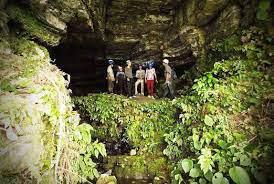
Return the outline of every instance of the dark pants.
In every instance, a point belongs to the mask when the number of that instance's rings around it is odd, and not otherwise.
[[[132,78],[128,81],[127,79],[127,95],[129,96],[133,96],[133,79]]]
[[[172,83],[170,83],[166,84],[168,83],[164,84],[164,90],[163,97],[167,97],[169,94],[169,96],[172,100],[175,96],[174,95],[174,91]]]
[[[117,88],[117,93],[121,95],[125,94],[126,90],[126,87],[124,79],[118,79]]]

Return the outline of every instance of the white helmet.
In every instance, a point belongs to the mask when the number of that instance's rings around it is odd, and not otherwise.
[[[163,63],[168,64],[169,62],[169,60],[168,59],[164,59],[163,62]]]

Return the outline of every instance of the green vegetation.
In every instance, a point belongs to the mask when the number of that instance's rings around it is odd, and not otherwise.
[[[181,122],[171,133],[164,135],[168,144],[164,152],[169,158],[178,162],[172,173],[174,179],[173,183],[181,183],[187,180],[191,183],[229,183],[231,180],[237,184],[248,183],[255,180],[262,183],[272,181],[274,176],[270,174],[273,153],[273,143],[265,141],[260,132],[264,129],[269,129],[270,123],[260,124],[261,119],[256,116],[262,108],[262,104],[268,100],[270,94],[273,94],[273,85],[267,70],[269,63],[267,55],[262,47],[266,40],[260,39],[263,34],[260,30],[253,28],[248,31],[243,31],[242,40],[242,45],[232,44],[231,40],[236,40],[234,36],[221,43],[216,44],[215,51],[226,53],[234,51],[228,59],[215,63],[213,69],[194,81],[191,94],[180,98],[176,100],[175,104],[181,111],[180,118]],[[225,44],[234,45],[229,47]],[[248,34],[250,38],[245,38]]]
[[[107,163],[103,165],[106,170],[113,169],[114,169],[115,175],[118,178],[123,178],[126,176],[129,178],[144,178],[149,177],[151,178],[156,177],[166,180],[164,181],[168,181],[169,175],[171,168],[169,164],[167,163],[167,159],[163,157],[159,157],[154,155],[150,155],[144,154],[143,155],[133,156],[124,155],[112,156],[108,156],[107,159]]]
[[[92,159],[96,159],[100,156],[106,156],[106,151],[104,145],[91,138],[91,133],[92,127],[87,124],[82,124],[78,126],[79,122],[79,114],[72,110],[72,105],[67,86],[68,82],[64,79],[63,74],[58,68],[50,63],[49,55],[45,48],[25,39],[17,39],[9,37],[4,38],[0,37],[0,106],[1,118],[0,128],[1,133],[0,140],[0,147],[1,151],[0,160],[0,178],[7,183],[18,181],[28,183],[35,181],[45,183],[54,183],[57,181],[68,183],[75,183],[100,176]]]
[[[73,99],[77,110],[80,112],[82,119],[91,123],[93,127],[96,127],[96,132],[94,132],[100,140],[118,141],[124,138],[127,142],[135,147],[140,149],[140,151],[149,151],[153,152],[158,150],[164,142],[164,134],[169,132],[169,131],[173,126],[175,122],[174,114],[176,109],[167,101],[158,101],[151,103],[138,104],[138,102],[116,95],[97,94],[84,97],[76,97]]]
[[[170,101],[159,100],[152,103],[139,103],[119,96],[102,94],[83,97],[75,97],[74,102],[84,120],[92,124],[101,133],[95,132],[95,136],[101,140],[110,139],[120,140],[126,138],[129,144],[139,149],[138,154],[142,155],[145,150],[155,154],[161,150],[174,165],[172,176],[172,183],[230,183],[245,184],[255,180],[261,183],[268,183],[274,180],[271,172],[273,165],[273,139],[274,131],[268,118],[263,116],[268,111],[264,107],[273,97],[273,83],[269,69],[270,63],[268,55],[265,50],[265,45],[269,43],[264,31],[252,26],[249,30],[242,31],[240,35],[234,35],[221,42],[214,40],[211,46],[213,68],[195,80],[189,94]],[[225,58],[217,61],[218,58]]]
[[[256,18],[261,21],[264,21],[268,19],[269,13],[270,12],[268,12],[271,6],[271,1],[269,0],[260,0],[259,3],[258,9],[257,11]]]
[[[171,11],[169,16],[176,17],[177,10],[189,12],[181,18],[192,25],[182,24],[175,35],[179,40],[175,40],[170,56],[177,59],[177,52],[182,44],[188,45],[197,59],[199,63],[185,74],[185,79],[189,85],[181,92],[181,96],[173,100],[160,100],[141,103],[118,95],[96,94],[83,97],[75,97],[71,100],[64,74],[56,66],[50,63],[50,57],[47,49],[29,40],[34,40],[43,45],[57,46],[61,38],[65,38],[57,27],[71,26],[67,42],[74,43],[75,34],[79,33],[80,46],[84,48],[86,43],[93,43],[99,29],[106,27],[106,35],[99,36],[98,40],[104,36],[117,37],[126,34],[124,39],[131,38],[131,33],[113,29],[113,20],[102,26],[95,12],[92,22],[85,23],[88,15],[75,0],[65,2],[39,2],[37,8],[60,16],[60,21],[54,18],[55,28],[46,23],[45,19],[32,11],[31,3],[27,2],[17,5],[15,1],[5,3],[5,11],[0,13],[0,163],[0,183],[92,183],[99,177],[98,164],[107,171],[112,170],[117,177],[148,178],[156,182],[166,182],[170,179],[173,184],[189,183],[194,184],[225,184],[229,183],[244,184],[256,183],[265,184],[274,182],[274,145],[273,104],[274,99],[273,54],[271,50],[273,43],[273,37],[266,35],[265,31],[255,26],[242,30],[222,40],[214,39],[210,41],[212,37],[220,37],[212,34],[214,28],[220,29],[216,33],[222,32],[222,26],[218,27],[218,20],[227,1],[199,3],[195,1],[190,2],[192,7],[187,6],[187,2]],[[266,26],[271,22],[270,12],[272,8],[269,0],[258,0],[258,7],[254,9],[254,18],[249,21]],[[151,37],[161,32],[151,32],[149,27],[146,33],[137,31],[134,36],[142,35],[148,44],[138,43],[136,49],[148,56],[155,51]],[[242,4],[238,11],[245,17],[252,13],[253,3],[231,1],[227,6]],[[123,154],[107,156],[107,145],[115,146],[126,142],[127,149]],[[111,38],[107,38],[97,47],[98,51],[114,43]],[[163,52],[170,50],[165,43],[156,39]],[[110,177],[109,183],[116,183],[116,177]],[[106,16],[114,13],[105,6],[102,10],[108,9]],[[224,23],[224,32],[228,32],[229,27]],[[93,15],[92,8],[84,7]],[[237,19],[237,28],[241,18]],[[145,47],[152,44],[153,48]],[[65,25],[62,21],[71,23]],[[147,11],[146,16],[151,17]],[[198,27],[193,25],[206,25]],[[130,28],[130,24],[124,28]]]

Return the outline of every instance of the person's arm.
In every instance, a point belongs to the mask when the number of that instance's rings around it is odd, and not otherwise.
[[[137,70],[136,73],[136,78],[139,79],[139,74],[140,76],[139,71],[140,70]]]
[[[109,77],[109,68],[107,68],[107,74],[106,78],[108,81]]]

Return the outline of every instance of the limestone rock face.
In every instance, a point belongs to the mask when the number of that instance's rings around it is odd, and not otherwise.
[[[216,39],[220,39],[229,36],[233,34],[239,29],[241,17],[241,10],[239,6],[235,5],[231,6],[229,6],[224,9],[220,14],[220,15],[216,20],[216,21],[206,27],[207,31],[207,40],[209,40],[209,41],[215,38]]]
[[[54,46],[58,45],[67,32],[67,28],[68,24],[72,22],[76,28],[80,24],[85,24],[90,34],[93,34],[102,39],[104,38],[105,5],[104,1],[96,0],[83,1],[79,0],[35,0],[33,1],[20,1],[17,3],[10,3],[8,9],[8,13],[12,19],[18,22],[23,25],[23,29],[25,29],[30,35],[35,37],[42,42],[50,46]]]
[[[131,57],[142,60],[142,56],[146,55],[147,52],[158,50],[160,46],[163,39],[164,32],[172,25],[173,19],[172,11],[177,3],[171,0],[167,1],[156,1],[135,0],[129,1],[119,0],[115,0],[109,5],[107,13],[108,20],[107,18],[106,30],[108,34],[109,42],[110,42],[107,46],[107,53],[108,57],[115,58],[131,58]],[[115,47],[120,47],[120,49],[116,50]],[[132,54],[131,51],[134,47],[134,51]]]
[[[23,30],[33,38],[45,45],[50,47],[54,47],[54,56],[64,70],[72,75],[72,83],[81,86],[99,85],[104,86],[106,59],[114,59],[117,65],[125,65],[126,59],[131,59],[134,65],[146,62],[153,59],[159,67],[163,58],[169,58],[171,66],[184,68],[187,65],[203,64],[207,46],[215,38],[222,38],[230,35],[234,33],[238,30],[240,25],[247,24],[253,21],[248,19],[255,13],[251,10],[255,5],[252,0],[242,1],[216,0],[100,0],[21,0],[19,1],[8,1],[6,13],[9,17],[0,21],[4,22],[8,20],[16,22],[21,26],[19,30]],[[88,73],[88,68],[93,67],[94,71]],[[80,67],[80,71],[75,71]]]

